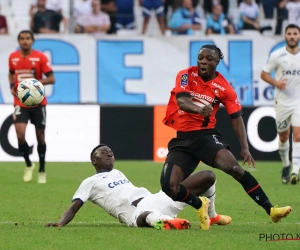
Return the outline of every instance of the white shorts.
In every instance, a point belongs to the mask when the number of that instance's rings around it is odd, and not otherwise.
[[[289,129],[291,125],[296,127],[300,127],[300,104],[299,106],[287,107],[276,104],[275,106],[276,118],[276,124],[277,132],[283,132]]]
[[[178,202],[174,201],[162,191],[158,192],[158,193],[147,196],[141,200],[138,204],[135,212],[134,213],[134,217],[132,222],[131,225],[137,227],[136,222],[136,220],[140,214],[146,211],[159,211],[161,214],[170,216],[171,217],[176,218],[179,212],[187,205],[186,203]]]

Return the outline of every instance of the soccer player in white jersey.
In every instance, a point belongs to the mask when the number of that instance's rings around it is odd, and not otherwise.
[[[263,68],[261,75],[262,79],[275,87],[274,97],[276,116],[276,125],[279,136],[279,154],[283,164],[282,177],[282,182],[285,184],[289,183],[296,184],[299,182],[300,154],[300,54],[298,45],[300,37],[300,28],[293,24],[289,24],[285,30],[285,36],[286,46],[279,49],[271,53],[269,59]],[[290,165],[289,154],[290,144],[289,140],[290,134],[290,127],[292,124],[293,137],[292,166],[292,171],[290,176]],[[275,69],[275,78],[272,78],[270,74]]]
[[[146,188],[134,186],[120,170],[113,169],[115,159],[112,150],[104,144],[99,145],[91,151],[91,161],[96,170],[96,174],[84,180],[73,196],[73,203],[64,213],[59,222],[45,224],[46,228],[52,226],[62,227],[68,224],[74,217],[84,203],[88,200],[102,208],[111,215],[127,226],[142,227],[153,227],[157,229],[186,229],[190,227],[189,221],[184,219],[176,218],[178,213],[188,204],[180,202],[175,202],[162,191],[152,195]],[[201,195],[210,198],[210,207],[203,207],[203,216],[210,217],[210,224],[227,225],[232,221],[231,217],[217,214],[214,206],[216,177],[212,171],[201,171],[187,178],[184,182],[189,188],[189,190],[197,195]]]

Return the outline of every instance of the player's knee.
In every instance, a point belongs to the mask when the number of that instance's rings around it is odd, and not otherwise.
[[[171,178],[171,174],[173,166],[173,164],[171,163],[165,163],[162,170],[161,174],[161,178],[160,180],[162,191],[164,191],[168,196],[172,195],[172,189],[170,180]]]
[[[229,167],[229,174],[234,178],[237,180],[240,180],[242,177],[244,173],[244,169],[240,166],[237,164],[234,165]]]
[[[207,171],[202,171],[202,173],[205,177],[207,183],[211,186],[216,182],[216,177],[213,171],[209,170],[205,170]]]

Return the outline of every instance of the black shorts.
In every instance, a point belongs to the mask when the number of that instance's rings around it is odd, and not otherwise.
[[[183,132],[177,132],[177,137],[172,139],[171,140],[168,145],[169,152],[165,162],[174,164],[178,166],[182,169],[186,176],[190,175],[196,168],[201,161],[207,165],[212,166],[215,157],[218,151],[222,149],[226,149],[230,150],[230,146],[223,138],[220,132],[215,130],[197,130],[199,131]]]
[[[26,108],[16,105],[15,108],[15,110],[13,116],[13,122],[16,123],[25,123],[27,124],[29,120],[36,128],[40,129],[44,129],[46,124],[46,107],[40,105],[36,107]]]

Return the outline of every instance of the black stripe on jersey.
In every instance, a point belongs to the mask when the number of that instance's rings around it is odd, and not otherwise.
[[[238,118],[238,117],[243,115],[242,110],[238,111],[232,114],[230,114],[230,118],[233,119]]]
[[[176,94],[176,98],[185,97],[183,96],[190,97],[191,97],[190,93],[186,92],[180,92]]]
[[[48,77],[49,76],[54,73],[52,72],[54,71],[50,71],[43,74]]]

